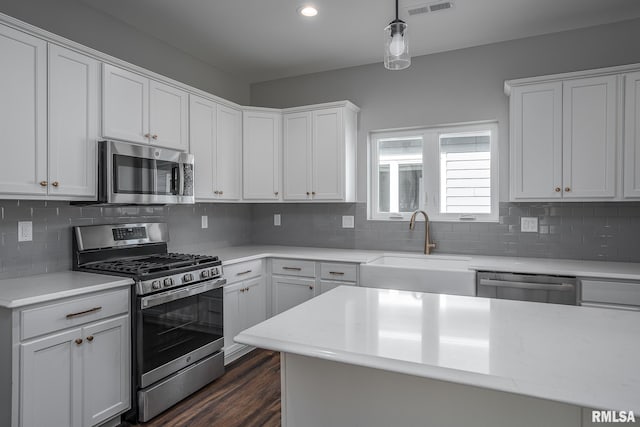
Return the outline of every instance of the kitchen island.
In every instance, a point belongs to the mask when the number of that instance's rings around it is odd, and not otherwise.
[[[640,313],[580,307],[354,287],[339,287],[242,332],[234,339],[241,343],[282,352],[282,426],[439,426],[581,426],[588,408],[640,412]]]

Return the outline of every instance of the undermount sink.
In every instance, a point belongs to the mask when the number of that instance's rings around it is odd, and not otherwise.
[[[475,296],[475,271],[468,269],[471,258],[455,256],[429,255],[396,255],[386,254],[360,266],[360,282],[362,286],[368,287],[392,289],[471,296]]]

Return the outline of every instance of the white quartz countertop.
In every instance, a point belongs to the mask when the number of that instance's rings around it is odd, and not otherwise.
[[[640,281],[640,263],[593,261],[517,257],[505,257],[474,255],[450,255],[438,253],[431,255],[424,255],[414,252],[398,252],[346,249],[281,246],[263,246],[249,245],[241,246],[214,248],[179,248],[185,251],[219,256],[225,265],[257,259],[271,257],[298,259],[311,259],[321,261],[361,263],[366,263],[386,254],[432,257],[457,257],[469,259],[469,269],[476,270],[558,275]]]
[[[0,307],[11,308],[16,308],[32,304],[54,300],[134,284],[131,279],[122,277],[72,271],[65,271],[8,279],[0,280]]]
[[[242,332],[235,338],[237,342],[263,348],[396,372],[503,391],[589,407],[640,412],[640,313],[571,306],[342,286],[308,301]]]

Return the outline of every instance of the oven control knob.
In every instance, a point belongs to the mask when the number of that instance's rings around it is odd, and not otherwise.
[[[183,277],[183,282],[188,282],[193,281],[193,275],[191,274],[185,274]]]
[[[219,274],[218,269],[217,267],[211,269],[211,275],[214,276],[218,274]]]
[[[201,278],[205,279],[209,277],[209,275],[210,275],[208,270],[203,270],[201,273]]]
[[[154,280],[152,283],[152,289],[156,290],[161,288],[162,286],[159,280]]]
[[[171,278],[167,278],[165,279],[164,280],[164,287],[168,287],[173,285],[173,280]]]

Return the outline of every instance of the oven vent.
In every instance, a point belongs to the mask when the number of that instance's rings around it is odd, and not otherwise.
[[[411,6],[407,8],[407,15],[411,16],[429,13],[438,12],[453,8],[453,2],[449,1],[444,1],[442,2],[433,3],[427,4],[422,4]]]

